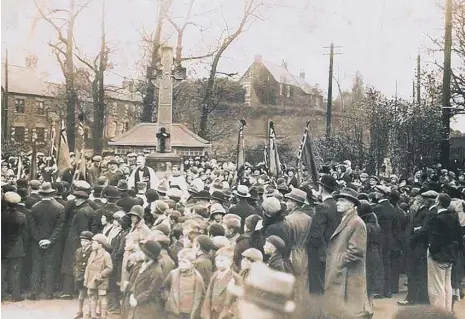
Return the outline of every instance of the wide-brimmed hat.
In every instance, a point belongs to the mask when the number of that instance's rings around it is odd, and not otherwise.
[[[227,198],[225,194],[221,191],[214,191],[212,195],[211,194],[211,199],[216,200],[220,202],[223,202],[227,200]]]
[[[44,182],[41,186],[40,190],[39,188],[39,193],[44,194],[50,194],[55,192],[56,190],[52,188],[51,183],[47,182]]]
[[[210,210],[210,217],[214,215],[215,214],[220,214],[225,215],[226,213],[226,211],[222,205],[218,203],[214,203],[216,204],[211,205]]]
[[[300,203],[307,204],[308,204],[307,198],[307,194],[306,192],[302,190],[297,188],[293,188],[290,193],[289,193],[284,196],[289,199],[293,200]]]
[[[247,186],[243,185],[238,185],[236,190],[233,191],[233,194],[236,196],[244,198],[248,198],[252,196],[251,195],[249,192],[249,188]]]
[[[159,256],[162,249],[161,245],[157,241],[151,240],[150,240],[141,245],[140,243],[140,250],[148,257],[153,260],[157,260]]]
[[[338,185],[336,180],[333,176],[329,175],[323,175],[319,181],[318,180],[318,184],[319,184],[331,190],[332,190],[336,189]]]
[[[168,191],[168,185],[167,187],[166,183],[163,182],[159,184],[156,190],[159,193],[166,194]]]
[[[344,188],[336,194],[334,194],[334,197],[335,199],[344,198],[351,200],[356,206],[360,206],[360,201],[358,198],[358,192],[350,188],[344,187],[346,188]]]
[[[210,200],[211,197],[209,192],[205,190],[201,190],[203,191],[198,192],[198,194],[197,194],[191,198],[194,198],[192,199],[205,200]]]
[[[292,294],[295,281],[295,277],[291,274],[276,271],[270,268],[263,263],[259,262],[256,262],[251,265],[250,273],[245,282],[245,286],[231,285],[227,288],[231,294],[243,300],[257,305],[266,309],[270,309],[282,313],[291,313],[295,311],[296,306],[292,299]]]

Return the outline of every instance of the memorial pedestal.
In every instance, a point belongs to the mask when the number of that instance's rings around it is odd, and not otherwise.
[[[146,165],[154,169],[155,172],[158,179],[168,178],[171,176],[172,168],[176,164],[181,170],[182,158],[178,154],[174,153],[161,153],[153,152],[147,156],[146,161]]]

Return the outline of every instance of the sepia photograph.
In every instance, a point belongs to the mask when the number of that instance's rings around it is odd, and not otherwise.
[[[465,319],[465,0],[1,0],[1,21],[1,318],[10,319]]]

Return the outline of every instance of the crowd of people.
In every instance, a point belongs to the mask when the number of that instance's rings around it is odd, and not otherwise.
[[[154,170],[146,165],[145,155],[130,154],[126,159],[106,154],[88,159],[86,172],[78,173],[74,165],[60,173],[52,157],[40,159],[37,179],[30,179],[14,158],[2,161],[2,300],[21,301],[27,299],[78,299],[77,318],[107,318],[110,313],[118,313],[124,318],[206,318],[250,318],[253,311],[263,313],[259,318],[300,318],[299,313],[308,311],[309,299],[319,297],[344,306],[349,318],[372,318],[375,301],[399,293],[401,274],[407,274],[407,298],[398,302],[402,306],[429,305],[449,313],[463,297],[462,281],[465,270],[465,169],[459,167],[449,170],[439,167],[419,169],[410,175],[371,176],[359,169],[352,170],[352,162],[323,166],[315,184],[305,170],[298,178],[296,168],[285,167],[281,177],[271,177],[265,164],[251,165],[247,163],[238,170],[234,164],[197,157],[186,160],[182,166],[173,166],[169,177],[159,178]]]

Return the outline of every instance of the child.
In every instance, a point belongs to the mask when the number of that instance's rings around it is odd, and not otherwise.
[[[172,270],[165,281],[164,286],[168,293],[167,300],[165,306],[165,310],[172,319],[194,319],[199,318],[201,302],[205,291],[205,287],[203,279],[199,272],[194,269],[193,262],[195,259],[196,255],[194,250],[187,248],[180,251],[178,255],[179,264],[179,268]]]
[[[286,248],[285,243],[281,237],[274,235],[267,237],[264,247],[264,253],[270,257],[267,263],[268,267],[275,270],[282,272],[287,272],[292,273],[291,268],[290,262],[289,258],[286,259],[283,254]]]
[[[203,319],[215,319],[227,317],[231,315],[230,309],[233,299],[228,290],[228,286],[232,284],[241,285],[241,280],[240,276],[230,269],[233,261],[233,257],[234,253],[232,249],[228,247],[223,247],[217,251],[217,254],[215,260],[216,270],[212,277],[207,290],[205,299],[202,306],[201,314]]]
[[[83,318],[83,309],[84,303],[86,296],[86,290],[84,286],[84,276],[90,255],[92,250],[91,245],[93,233],[89,231],[83,231],[80,235],[81,247],[77,249],[75,256],[75,262],[73,270],[76,288],[79,292],[78,303],[78,311],[74,319]]]
[[[102,319],[106,318],[107,299],[106,297],[109,284],[109,277],[113,269],[112,259],[109,253],[103,248],[108,246],[106,237],[102,234],[97,234],[92,237],[92,243],[91,245],[92,251],[88,261],[84,276],[84,286],[87,287],[90,300],[90,305],[91,319],[97,318],[96,313],[97,303],[100,303],[101,315]]]
[[[213,274],[213,265],[211,260],[212,256],[210,253],[214,246],[211,238],[205,235],[200,235],[194,239],[193,249],[195,253],[194,267],[201,275],[204,281],[205,285],[208,285]]]

